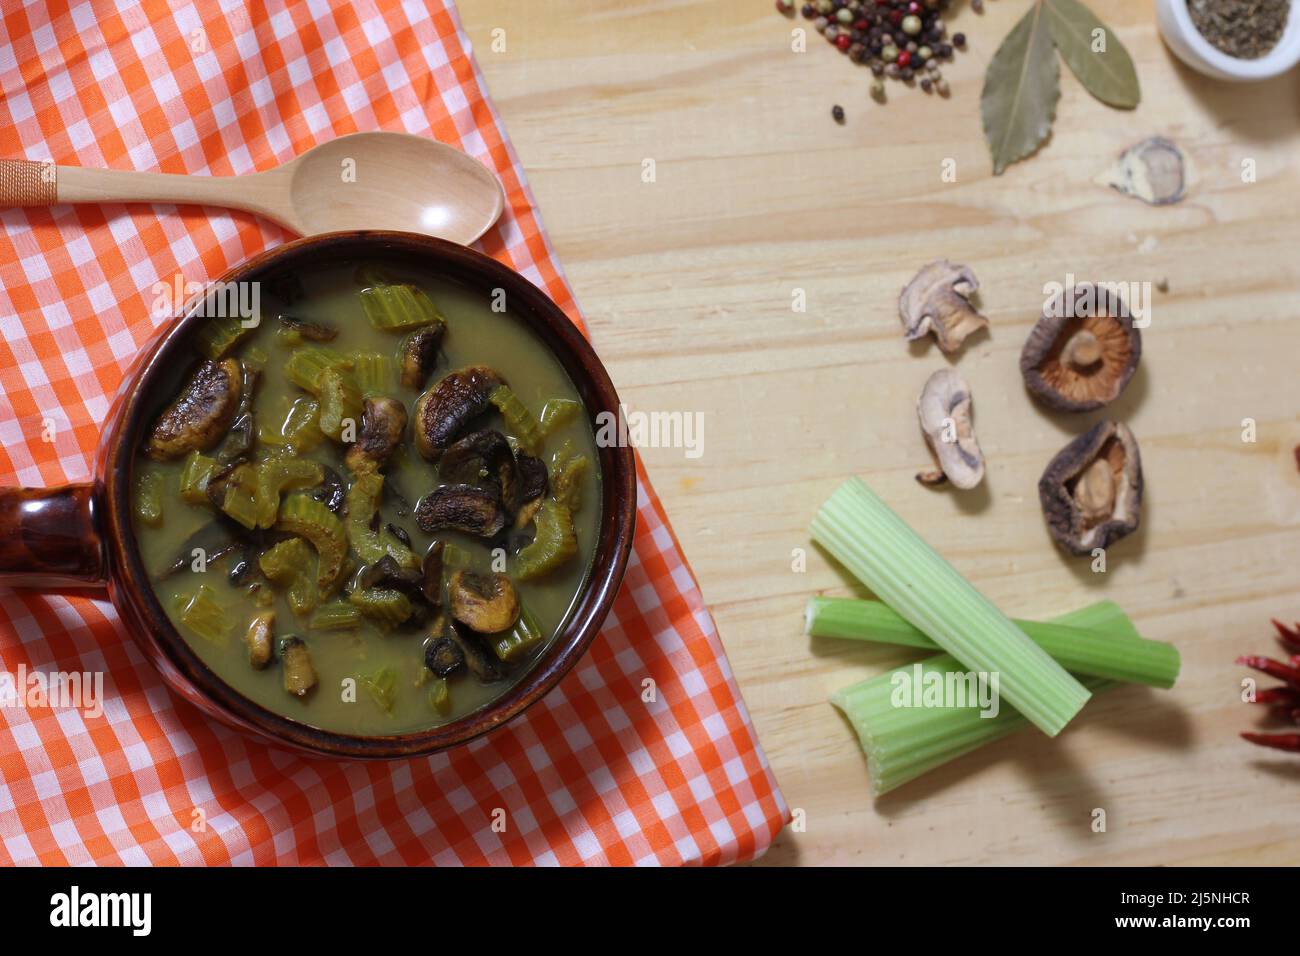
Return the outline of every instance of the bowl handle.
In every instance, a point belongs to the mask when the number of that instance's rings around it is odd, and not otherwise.
[[[98,526],[99,488],[92,484],[76,484],[52,488],[18,488],[0,489],[0,587],[23,587],[55,592],[88,588],[103,589],[107,579],[107,563],[103,541]]]

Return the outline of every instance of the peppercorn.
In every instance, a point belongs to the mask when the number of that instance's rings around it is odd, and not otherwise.
[[[776,0],[776,7],[778,11],[784,14],[791,14],[794,9],[794,0]]]
[[[850,36],[841,32],[836,38],[835,44],[841,52],[847,52],[851,44]]]
[[[899,48],[891,43],[883,47],[881,54],[884,61],[888,63],[899,59],[900,53]]]
[[[833,10],[833,3],[829,0],[816,0],[816,6],[817,12],[823,15],[829,15]]]
[[[963,48],[966,43],[966,38],[964,33],[958,32],[952,38],[953,45],[959,48]]]
[[[906,68],[910,66],[912,58],[911,52],[905,50],[898,53],[897,63],[903,68]]]
[[[871,63],[871,69],[874,76],[878,77],[882,76],[885,70],[885,65],[877,59]]]
[[[836,13],[836,19],[841,23],[847,25],[851,23],[853,19],[853,14],[849,9],[841,7]]]
[[[940,96],[947,97],[949,94],[949,87],[947,81],[943,79],[939,79],[935,81],[936,89]]]
[[[802,8],[801,12],[803,17],[806,19],[814,19],[816,12],[812,4],[810,3],[805,3]]]
[[[845,117],[843,107],[837,104],[833,105],[831,113],[834,120],[838,123],[843,124]]]
[[[971,0],[971,8],[974,13],[981,14],[984,12],[984,4],[983,0]]]
[[[920,82],[921,89],[927,93],[931,92],[933,85],[931,79],[927,77],[923,77]]]
[[[905,34],[914,36],[920,33],[922,28],[922,24],[920,18],[914,15],[910,15],[903,18],[901,22],[901,27]]]
[[[872,97],[879,101],[883,101],[885,97],[885,85],[882,79],[877,79],[872,82],[870,89]]]
[[[920,46],[916,52],[917,58],[923,61],[927,61],[930,60],[933,54],[931,48],[927,46]]]

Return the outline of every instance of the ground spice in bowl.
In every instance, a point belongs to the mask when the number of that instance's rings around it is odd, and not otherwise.
[[[1214,47],[1227,55],[1242,59],[1258,59],[1271,51],[1281,38],[1287,23],[1291,4],[1290,0],[1187,0],[1187,7],[1193,25]]]

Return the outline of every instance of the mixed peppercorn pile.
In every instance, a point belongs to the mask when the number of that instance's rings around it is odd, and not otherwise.
[[[942,15],[951,0],[815,0],[799,4],[794,0],[776,0],[777,10],[792,17],[797,10],[824,38],[854,62],[869,67],[874,75],[871,92],[876,99],[884,99],[884,78],[893,78],[909,83],[918,82],[924,91],[948,95],[949,87],[941,72],[941,63],[952,60],[955,50],[965,47],[965,34],[955,33],[949,39]],[[983,7],[981,0],[972,0],[972,8],[979,12]]]

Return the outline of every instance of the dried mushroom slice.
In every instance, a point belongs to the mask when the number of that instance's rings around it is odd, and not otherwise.
[[[489,539],[498,534],[505,526],[507,515],[495,492],[468,485],[447,485],[434,490],[418,502],[415,513],[417,525],[427,534],[447,530],[454,530]]]
[[[1074,555],[1086,556],[1098,548],[1106,548],[1139,528],[1143,491],[1143,479],[1138,445],[1130,430],[1119,422],[1103,421],[1065,446],[1050,462],[1039,482],[1039,493],[1044,515],[1053,538],[1060,546]]]
[[[344,459],[348,468],[355,472],[383,466],[392,455],[400,444],[407,425],[407,415],[405,407],[400,401],[386,397],[364,399],[360,431],[356,441],[349,449]]]
[[[451,616],[474,631],[483,634],[499,633],[512,627],[519,618],[520,606],[516,591],[508,577],[502,573],[482,574],[457,569],[448,579],[448,597]]]
[[[1183,154],[1176,144],[1162,137],[1156,136],[1144,140],[1127,149],[1112,168],[1100,177],[1100,181],[1127,195],[1153,205],[1164,205],[1178,202],[1185,196],[1186,166]]]
[[[386,554],[377,561],[362,568],[356,576],[356,587],[365,590],[373,588],[389,589],[401,592],[411,599],[424,600],[424,577],[422,571],[414,568],[402,567],[391,554]]]
[[[318,680],[307,646],[303,640],[296,636],[290,636],[283,641],[280,648],[283,687],[286,692],[300,698],[305,697],[317,684]]]
[[[952,369],[942,369],[930,376],[917,403],[918,419],[937,469],[918,473],[917,480],[926,485],[942,484],[946,479],[959,489],[968,490],[978,486],[984,477],[984,460],[973,430],[971,390],[965,380]]]
[[[1029,392],[1049,407],[1062,412],[1086,412],[1102,407],[1119,396],[1135,373],[1141,354],[1141,337],[1123,300],[1110,289],[1089,282],[1069,287],[1048,301],[1021,354],[1020,367]]]
[[[259,670],[266,669],[273,657],[273,632],[275,617],[274,611],[267,611],[253,617],[245,634],[244,640],[248,655],[250,666]]]
[[[157,419],[145,448],[146,455],[156,460],[170,460],[182,457],[193,451],[205,451],[216,445],[228,430],[239,408],[243,387],[243,375],[240,363],[232,358],[220,362],[206,361],[202,363],[176,399]]]
[[[305,340],[322,343],[334,341],[339,334],[337,329],[326,324],[303,319],[287,314],[279,314],[277,319],[281,327]]]
[[[514,455],[507,439],[499,432],[488,428],[469,433],[446,449],[439,461],[439,478],[449,483],[485,486],[496,490],[501,501],[510,502],[516,483],[516,469]]]
[[[445,678],[451,675],[465,665],[465,654],[461,647],[460,643],[448,636],[443,635],[430,642],[425,651],[425,666],[438,677]]]
[[[437,357],[446,329],[445,323],[440,321],[411,332],[404,339],[399,350],[401,383],[404,387],[416,390],[423,388],[427,377],[436,364]]]
[[[494,388],[503,383],[503,379],[493,369],[483,366],[473,366],[450,373],[421,395],[415,406],[415,441],[418,452],[428,461],[437,461],[443,452],[467,427],[472,421],[491,407],[489,397]]]
[[[480,682],[489,683],[500,680],[505,674],[505,669],[497,658],[485,648],[481,642],[473,635],[463,633],[454,625],[447,629],[447,635],[456,645],[462,653],[465,665],[468,669]]]
[[[899,302],[899,312],[907,341],[914,341],[929,333],[934,335],[940,348],[946,353],[955,352],[969,335],[988,325],[988,320],[975,309],[969,300],[978,287],[978,282],[970,267],[954,264],[945,259],[927,264],[903,290]]]
[[[546,464],[539,459],[521,452],[516,455],[516,466],[519,478],[514,526],[515,530],[522,530],[532,522],[540,509],[549,487],[549,474]]]
[[[424,597],[434,608],[442,605],[442,588],[445,542],[435,540],[430,545],[422,561],[421,570],[422,583],[421,588]]]

